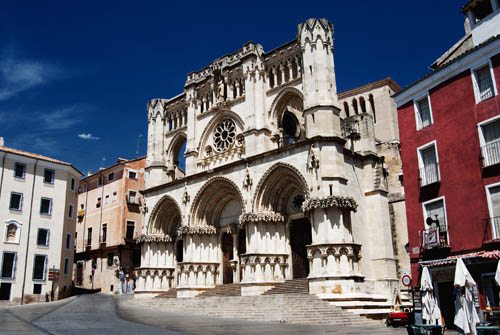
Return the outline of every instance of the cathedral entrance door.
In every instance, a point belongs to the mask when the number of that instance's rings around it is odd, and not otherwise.
[[[231,234],[225,233],[222,236],[222,243],[223,265],[223,284],[233,283],[233,270],[231,265],[231,261],[233,258],[233,238]]]
[[[307,258],[307,251],[306,246],[312,243],[311,229],[311,225],[307,219],[300,219],[291,221],[290,230],[290,241],[292,253],[292,264],[293,278],[306,278],[309,273],[309,262]]]

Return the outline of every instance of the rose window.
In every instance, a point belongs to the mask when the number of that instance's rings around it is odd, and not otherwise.
[[[213,139],[214,143],[215,150],[219,152],[223,152],[231,147],[235,141],[236,127],[233,121],[229,119],[224,119],[226,120],[221,121],[219,125],[216,127]]]

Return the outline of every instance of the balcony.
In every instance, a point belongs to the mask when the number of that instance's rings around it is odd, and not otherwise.
[[[126,196],[127,204],[132,205],[140,205],[140,203],[138,198],[139,197],[135,196],[128,195]]]
[[[423,187],[432,184],[440,182],[439,164],[437,163],[433,163],[431,164],[426,164],[423,168],[419,169],[419,175],[420,187]]]
[[[497,140],[481,147],[482,163],[483,168],[485,168],[500,163],[500,140]]]
[[[422,249],[426,250],[438,248],[449,248],[448,237],[448,233],[446,227],[441,226],[438,228],[433,228],[422,230],[421,229],[420,233],[422,240]]]
[[[494,217],[483,219],[484,228],[483,243],[483,244],[499,242],[500,244],[500,216],[498,217]]]

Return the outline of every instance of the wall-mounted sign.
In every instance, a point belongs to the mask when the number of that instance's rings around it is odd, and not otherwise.
[[[405,287],[409,287],[411,283],[411,277],[408,275],[403,275],[401,281],[402,281],[402,285],[407,286]]]

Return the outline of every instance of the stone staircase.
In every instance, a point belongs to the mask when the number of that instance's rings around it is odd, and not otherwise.
[[[337,306],[333,306],[314,295],[292,293],[288,294],[272,294],[257,296],[216,296],[198,296],[194,298],[175,299],[153,298],[147,297],[115,296],[116,302],[126,307],[132,305],[139,308],[161,310],[178,313],[227,318],[237,318],[246,320],[279,322],[303,324],[335,324],[353,326],[380,326],[380,323],[360,316],[345,310]]]
[[[319,298],[333,306],[343,309],[359,316],[375,320],[385,320],[392,309],[392,303],[387,300],[385,296],[373,294],[354,293],[352,294],[344,294],[340,295],[334,294],[322,294],[318,295]]]
[[[215,288],[208,290],[203,292],[196,296],[201,298],[203,297],[222,296],[241,296],[241,285],[239,284],[226,284],[222,285],[216,285]]]
[[[284,282],[265,292],[264,295],[283,294],[309,294],[309,284],[307,278],[301,278],[297,279],[287,280]]]

